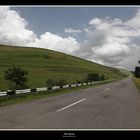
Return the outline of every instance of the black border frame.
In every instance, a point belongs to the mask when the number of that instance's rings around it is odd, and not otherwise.
[[[97,139],[109,139],[113,140],[115,138],[120,139],[118,138],[122,138],[126,139],[127,137],[133,139],[137,138],[139,136],[140,132],[140,130],[104,130],[80,130],[30,130],[32,131],[26,130],[14,130],[10,129],[12,130],[0,130],[0,137],[3,137],[4,139],[8,137],[9,138],[18,139],[18,140],[22,138],[25,139],[29,138],[48,139],[58,139],[69,138],[76,139],[74,138],[87,139],[92,139],[90,138]],[[116,5],[120,6],[127,5],[140,5],[140,1],[135,0],[131,1],[126,0],[37,0],[22,0],[24,1],[18,0],[1,0],[0,3],[0,5],[16,5],[14,6],[27,5],[59,5],[77,5],[95,5],[93,6],[99,5],[97,6],[103,5],[101,6],[111,5],[115,6]],[[70,136],[65,136],[65,133],[71,133],[75,136],[68,137]]]

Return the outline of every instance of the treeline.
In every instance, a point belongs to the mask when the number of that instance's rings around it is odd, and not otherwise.
[[[90,73],[87,75],[86,82],[95,81],[103,81],[107,79],[109,78],[104,76],[106,75],[101,74],[103,75],[100,75],[96,73]]]
[[[81,80],[76,80],[75,83],[80,84],[81,83],[95,81],[103,81],[109,78],[104,76],[106,75],[101,74],[103,75],[100,75],[96,73],[89,73],[85,79]],[[60,87],[67,84],[69,83],[65,80],[63,79],[56,80],[54,79],[48,79],[46,82],[46,86],[50,87],[55,86],[60,86]]]

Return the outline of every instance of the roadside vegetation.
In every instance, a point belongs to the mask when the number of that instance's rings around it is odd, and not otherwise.
[[[27,79],[26,75],[28,74],[28,71],[24,70],[19,66],[17,66],[13,65],[10,69],[9,67],[5,72],[5,73],[4,77],[6,81],[7,79],[8,86],[10,90],[12,90],[23,89],[28,88],[27,83],[26,85]]]
[[[140,78],[134,77],[133,76],[133,80],[137,87],[140,93]]]
[[[60,87],[67,84],[67,82],[63,79],[56,80],[54,79],[49,79],[46,81],[46,85],[47,87],[60,86]]]

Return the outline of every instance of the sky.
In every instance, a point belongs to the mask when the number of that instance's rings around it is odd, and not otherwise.
[[[119,68],[123,68],[129,70],[134,70],[135,66],[138,65],[138,60],[140,60],[140,7],[113,7],[102,7],[97,6],[92,7],[88,7],[84,6],[80,7],[65,6],[61,7],[55,6],[56,7],[42,6],[35,7],[25,6],[0,6],[0,44],[12,45],[41,48],[49,49],[65,53],[98,63],[109,66]]]

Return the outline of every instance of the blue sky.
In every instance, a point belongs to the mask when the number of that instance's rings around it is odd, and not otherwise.
[[[13,9],[21,13],[19,14],[30,23],[30,28],[34,31],[39,35],[40,35],[46,31],[46,30],[51,32],[54,33],[64,35],[64,28],[66,28],[70,27],[78,29],[83,27],[84,24],[88,24],[89,20],[90,20],[95,17],[102,18],[109,16],[109,17],[114,18],[119,18],[123,20],[129,19],[129,18],[133,17],[136,12],[138,8],[138,7],[93,7],[46,7],[42,6],[44,7],[11,7],[11,9]]]
[[[130,70],[134,70],[135,66],[138,65],[137,61],[140,60],[140,40],[139,42],[140,34],[140,7],[121,7],[102,7],[70,7],[65,6],[61,7],[47,7],[42,6],[34,7],[27,6],[22,7],[16,6],[0,6],[0,44],[4,44],[22,46],[41,48],[49,49],[65,53],[98,63],[109,66],[118,68],[122,68]]]

